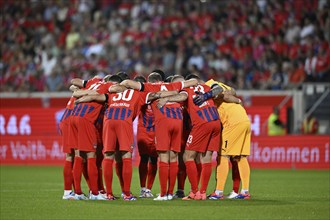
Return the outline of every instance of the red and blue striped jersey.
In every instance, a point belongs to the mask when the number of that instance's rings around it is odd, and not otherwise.
[[[155,117],[150,104],[146,104],[142,106],[140,111],[138,123],[138,129],[144,129],[148,132],[154,132],[155,130]]]
[[[138,114],[142,105],[146,102],[147,97],[148,93],[136,91],[137,90],[128,89],[123,92],[119,93],[110,94],[109,96],[108,103],[108,108],[107,108],[104,116],[104,120],[123,120],[128,122],[132,124],[134,119]]]
[[[72,116],[75,116],[84,117],[88,120],[94,124],[95,124],[97,120],[104,105],[103,103],[95,102],[91,102],[87,103],[80,103],[75,106],[72,112]],[[98,93],[100,94],[104,94],[108,93],[110,87],[115,84],[108,82],[102,82],[104,81],[97,79],[100,81],[94,82],[97,80],[93,81],[88,81],[86,85],[86,89],[90,90],[94,90]]]
[[[72,95],[66,106],[66,108],[64,112],[60,121],[61,122],[66,120],[71,114],[74,107],[74,101],[77,99],[74,97]]]
[[[151,103],[151,104],[153,112],[154,112],[156,124],[159,120],[167,118],[170,119],[177,119],[182,120],[183,118],[182,111],[182,107],[181,103],[171,102],[173,103],[168,103],[160,109],[157,108],[157,101],[155,101]],[[183,82],[179,82],[169,83],[159,82],[161,83],[144,83],[144,91],[147,92],[171,91],[175,90],[179,91],[183,89]]]
[[[192,126],[200,125],[211,121],[219,120],[219,115],[216,107],[212,98],[206,101],[201,105],[200,106],[196,105],[193,103],[193,99],[196,95],[195,91],[196,92],[205,93],[210,91],[210,87],[204,84],[205,85],[198,85],[194,87],[186,88],[182,91],[184,91],[187,93],[188,97],[186,101],[187,103],[187,110],[190,116],[191,120]]]

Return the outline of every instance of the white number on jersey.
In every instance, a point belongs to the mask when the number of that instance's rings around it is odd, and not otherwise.
[[[134,93],[134,90],[130,89],[129,90],[125,90],[125,91],[121,93],[117,93],[116,96],[113,97],[113,101],[123,100],[124,101],[129,101],[131,100]]]

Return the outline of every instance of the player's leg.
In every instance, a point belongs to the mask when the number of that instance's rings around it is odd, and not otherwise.
[[[198,200],[206,200],[206,192],[210,177],[211,177],[212,169],[212,155],[213,151],[206,151],[206,152],[201,154],[201,162],[202,166],[201,177],[201,185],[199,190],[196,195],[195,199]]]
[[[242,188],[240,194],[236,197],[234,198],[243,199],[249,199],[250,197],[249,191],[250,173],[250,168],[249,163],[246,156],[241,156],[237,163],[242,184]]]
[[[196,166],[197,170],[197,183],[201,182],[200,181],[202,169],[202,165],[200,157],[200,154],[198,154],[195,159]]]
[[[154,196],[153,195],[151,192],[151,191],[157,172],[157,164],[158,156],[150,155],[149,160],[148,166],[147,183],[147,190],[146,188],[145,196],[149,198]]]
[[[158,169],[160,188],[160,192],[159,196],[154,199],[156,201],[160,201],[167,200],[167,194],[166,196],[169,177],[169,172],[170,150],[170,142],[171,138],[170,133],[171,135],[170,128],[171,124],[166,120],[162,120],[159,124],[155,124],[155,142],[156,148],[158,155],[159,160],[158,158],[159,163],[158,165],[159,169]]]
[[[115,159],[116,163],[115,164],[116,174],[118,178],[121,188],[122,192],[122,196],[124,195],[123,193],[124,189],[124,185],[122,173],[123,173],[123,164],[121,155],[120,151],[116,151],[115,155]]]
[[[75,152],[74,162],[73,169],[73,174],[74,184],[75,194],[76,199],[80,200],[80,199],[84,200],[88,198],[87,197],[85,198],[81,188],[81,181],[83,165],[83,159],[80,154],[80,151],[76,149]]]
[[[185,196],[184,193],[184,188],[186,177],[187,177],[186,168],[185,164],[183,160],[183,156],[184,150],[183,151],[181,147],[181,151],[178,155],[178,165],[179,167],[177,177],[178,182],[177,186],[177,190],[174,196],[174,198],[183,198]]]
[[[102,134],[103,142],[103,146],[104,158],[102,164],[103,171],[105,184],[106,187],[107,197],[108,200],[114,200],[115,198],[113,195],[112,187],[113,179],[113,165],[115,158],[115,154],[117,147],[117,138],[115,133],[115,129],[116,123],[112,123],[114,122],[110,120],[105,120],[103,124],[103,136]]]
[[[121,151],[122,157],[122,162],[123,166],[122,170],[123,184],[124,200],[136,200],[136,199],[131,193],[130,186],[131,188],[132,172],[132,153],[128,151]]]
[[[106,188],[107,198],[109,200],[115,200],[115,198],[113,195],[112,185],[113,181],[113,166],[115,155],[116,154],[112,151],[108,151],[104,153],[104,158],[102,163],[104,179]]]
[[[168,200],[172,200],[173,198],[175,184],[177,176],[178,170],[178,153],[174,151],[170,151],[170,155],[169,172],[169,184],[167,193],[168,197]]]
[[[105,200],[105,199],[100,193],[99,195],[98,186],[98,169],[96,163],[96,152],[87,152],[87,169],[89,178],[91,194],[90,195],[90,199],[95,200]]]
[[[223,199],[223,193],[225,185],[229,170],[229,161],[228,156],[219,156],[218,159],[218,164],[216,170],[216,189],[209,197],[209,199]]]
[[[196,192],[197,194],[198,188],[197,173],[197,169],[195,161],[195,157],[196,158],[198,153],[196,151],[188,150],[186,149],[184,153],[183,158],[185,163],[187,175],[191,186],[191,191],[188,196],[184,197],[183,200],[187,200],[194,199]]]
[[[64,165],[63,169],[64,187],[64,192],[63,199],[74,199],[74,194],[72,190],[73,182],[73,173],[72,175],[73,162],[74,152],[72,153],[66,153],[65,156],[66,156]]]
[[[139,171],[140,187],[141,187],[140,194],[140,198],[143,198],[146,190],[146,183],[148,172],[148,167],[149,155],[147,154],[141,154],[140,156]]]
[[[169,151],[158,151],[159,161],[159,175],[160,189],[160,193],[158,197],[153,200],[167,200],[167,194],[166,196],[167,190],[168,179],[169,173]]]
[[[250,148],[251,132],[251,128],[249,120],[248,122],[242,123],[240,125],[241,133],[240,137],[241,143],[240,141],[241,151],[240,156],[238,161],[237,162],[240,176],[242,184],[242,188],[240,194],[236,197],[234,198],[243,199],[249,199],[250,197],[249,189],[250,179],[250,168],[249,163],[246,156],[250,155]]]
[[[103,175],[102,164],[104,157],[103,153],[102,152],[103,146],[98,146],[96,153],[96,163],[98,170],[98,189],[101,194],[105,194],[105,190],[103,182]]]
[[[232,172],[233,188],[232,192],[225,198],[231,199],[235,198],[238,195],[239,191],[240,183],[241,181],[239,172],[237,162],[237,160],[233,158],[235,157],[230,157],[230,161],[232,165]]]

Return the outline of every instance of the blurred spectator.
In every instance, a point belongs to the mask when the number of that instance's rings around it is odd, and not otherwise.
[[[272,114],[269,116],[268,121],[268,135],[271,136],[285,135],[285,127],[284,123],[280,120],[279,115],[280,115],[280,111],[278,107],[276,106],[274,106]]]
[[[318,132],[318,125],[319,127],[318,120],[312,115],[311,115],[304,119],[304,120],[301,127],[301,133],[304,134],[317,134]]]
[[[263,0],[209,1],[183,1],[177,0],[157,1],[76,0],[72,1],[60,0],[54,1],[13,0],[1,2],[2,15],[0,19],[0,33],[2,52],[0,64],[0,83],[1,91],[42,91],[48,88],[40,86],[40,82],[48,80],[54,69],[62,69],[60,77],[63,87],[54,89],[65,89],[72,77],[86,78],[96,74],[111,74],[124,69],[131,77],[137,74],[145,75],[157,68],[163,69],[167,75],[194,73],[198,74],[204,79],[212,78],[222,80],[235,87],[249,89],[284,89],[303,81],[303,70],[307,76],[304,81],[325,81],[330,79],[330,54],[329,50],[330,32],[329,1],[291,0],[284,1],[280,0],[269,1]],[[304,70],[301,69],[301,60],[305,61]]]
[[[52,92],[61,91],[63,88],[63,80],[61,74],[57,71],[59,70],[55,70],[51,72],[50,76],[46,78],[46,90],[50,92]]]

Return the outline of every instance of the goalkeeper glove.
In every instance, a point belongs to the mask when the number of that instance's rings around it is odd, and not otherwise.
[[[193,100],[194,104],[199,106],[201,105],[207,100],[211,98],[212,98],[212,91],[209,91],[209,92],[202,94],[204,93],[196,92],[197,96],[196,97],[195,96]]]

